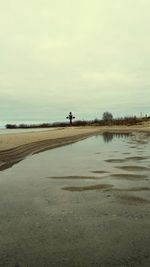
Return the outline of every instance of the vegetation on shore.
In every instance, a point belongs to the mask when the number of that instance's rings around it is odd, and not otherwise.
[[[93,120],[77,120],[73,122],[73,126],[112,126],[124,125],[128,126],[133,125],[140,124],[144,122],[150,121],[150,117],[147,117],[139,118],[135,116],[128,116],[116,118],[115,117],[114,119],[112,114],[108,112],[104,112],[101,120],[97,118]],[[6,124],[5,128],[6,127],[8,129],[21,129],[40,128],[47,128],[62,127],[66,127],[71,126],[67,123],[69,122],[53,122],[55,123],[50,123],[32,124],[18,124],[20,125],[12,124]]]

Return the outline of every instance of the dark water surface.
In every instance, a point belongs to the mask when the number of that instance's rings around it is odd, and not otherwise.
[[[98,135],[70,145],[43,152],[29,157],[5,171],[0,172],[0,242],[0,266],[23,266],[38,267],[59,266],[150,266],[150,236],[149,232],[150,222],[150,137],[146,134],[127,135],[106,133],[102,135]]]

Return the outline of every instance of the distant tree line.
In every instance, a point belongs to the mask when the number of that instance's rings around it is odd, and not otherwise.
[[[150,119],[150,117],[147,116],[143,118],[138,118],[135,116],[129,116],[114,118],[111,112],[104,112],[102,116],[102,119],[95,118],[94,120],[76,120],[73,122],[73,126],[98,126],[117,125],[127,125],[127,126],[141,123],[144,121],[149,121]],[[18,124],[20,125],[12,124],[6,124],[6,128],[9,129],[20,129],[41,128],[45,128],[64,127],[68,127],[68,122],[53,122],[55,123],[51,123],[33,124]]]

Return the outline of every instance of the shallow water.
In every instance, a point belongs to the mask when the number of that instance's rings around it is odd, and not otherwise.
[[[120,188],[128,188],[138,183],[139,186],[146,186],[150,177],[150,165],[149,161],[150,155],[150,147],[149,136],[137,136],[125,134],[110,134],[106,134],[94,136],[70,145],[59,148],[57,148],[34,155],[28,157],[11,168],[1,173],[1,177],[9,175],[17,177],[23,177],[20,179],[24,179],[27,177],[45,179],[45,178],[58,180],[55,182],[61,184],[61,180],[73,181],[73,184],[83,186],[85,185],[96,184],[104,182]],[[132,149],[130,145],[134,145]]]
[[[150,164],[149,160],[150,154],[150,143],[149,136],[141,134],[131,135],[118,135],[107,134],[91,137],[76,143],[47,151],[28,157],[11,168],[0,172],[0,231],[1,235],[0,242],[0,266],[5,267],[21,266],[37,267],[46,266],[59,267],[123,266],[150,266],[150,240],[149,236],[150,218]]]

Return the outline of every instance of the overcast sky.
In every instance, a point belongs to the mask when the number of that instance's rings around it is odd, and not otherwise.
[[[78,119],[89,119],[97,117],[101,117],[104,111],[111,111],[115,116],[140,114],[141,113],[150,115],[150,4],[150,0],[52,0],[1,0],[0,17],[0,97],[1,101],[0,116],[1,120],[8,121],[16,120],[25,121],[33,120],[48,121],[63,121],[69,111],[73,111]]]

